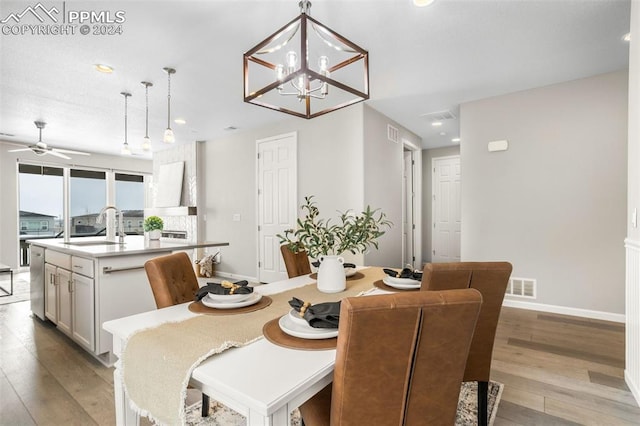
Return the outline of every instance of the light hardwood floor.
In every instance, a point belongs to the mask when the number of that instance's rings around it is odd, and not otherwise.
[[[620,324],[509,308],[503,308],[495,344],[492,379],[505,384],[495,425],[640,425],[640,410],[623,381],[624,359],[624,326]],[[114,425],[112,370],[101,365],[47,322],[43,322],[31,316],[29,301],[0,306],[0,425]]]

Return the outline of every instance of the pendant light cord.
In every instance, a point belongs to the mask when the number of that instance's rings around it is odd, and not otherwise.
[[[167,124],[167,128],[170,128],[170,107],[171,103],[170,101],[171,97],[170,93],[171,87],[171,74],[172,73],[168,72],[168,111]]]
[[[148,104],[149,106],[148,99],[148,86],[149,85],[145,84],[145,91],[146,109],[146,124],[145,137],[148,138]]]
[[[124,98],[125,96],[125,112],[124,129],[125,139],[124,144],[127,145],[128,145],[127,136],[127,121],[128,113],[127,115],[128,107],[127,109],[128,101],[128,97],[125,93]]]

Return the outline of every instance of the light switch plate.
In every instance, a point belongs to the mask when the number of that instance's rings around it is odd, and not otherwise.
[[[508,141],[506,140],[495,140],[497,141],[492,141],[488,143],[488,151],[491,152],[502,151],[506,151],[508,148]]]

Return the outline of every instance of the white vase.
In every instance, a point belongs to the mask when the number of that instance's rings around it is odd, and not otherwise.
[[[149,240],[159,240],[162,234],[162,231],[157,229],[156,229],[148,232],[149,236]]]
[[[331,255],[329,256],[320,256],[319,261],[321,262],[317,274],[317,287],[319,291],[326,293],[335,293],[344,291],[346,288],[346,279],[343,264],[344,262],[344,258],[340,256]]]

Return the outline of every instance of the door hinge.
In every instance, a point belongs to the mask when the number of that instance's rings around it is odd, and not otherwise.
[[[257,159],[260,159],[260,153],[257,153]]]
[[[415,263],[416,258],[415,260],[415,256],[412,256],[412,259]]]
[[[258,225],[258,231],[261,231],[261,227],[262,226]]]
[[[412,224],[412,229],[415,230],[416,228],[415,224]]]
[[[259,260],[258,265],[259,269],[261,267],[261,263]]]
[[[434,222],[433,224],[433,228],[435,229],[436,228],[436,224]]]
[[[434,256],[436,253],[435,249],[432,251]]]

